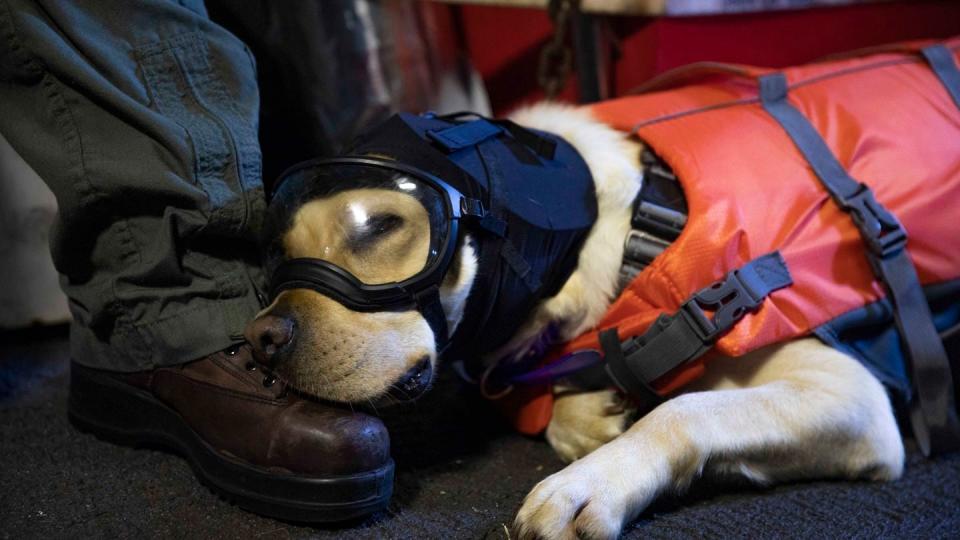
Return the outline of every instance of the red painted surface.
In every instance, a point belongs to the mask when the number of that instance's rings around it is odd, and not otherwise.
[[[620,55],[615,64],[613,87],[615,95],[620,95],[653,76],[674,67],[692,62],[709,60],[777,67],[808,62],[830,54],[897,41],[922,38],[939,38],[960,34],[960,2],[949,0],[919,0],[750,14],[698,17],[612,17],[611,27],[620,44]],[[485,79],[495,112],[503,113],[519,105],[543,97],[536,81],[536,69],[540,50],[553,31],[545,10],[475,6],[454,8],[463,29],[464,45],[476,67]],[[568,100],[576,100],[575,82],[572,76],[562,97]]]

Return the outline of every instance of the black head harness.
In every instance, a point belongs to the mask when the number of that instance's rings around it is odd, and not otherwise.
[[[271,297],[286,289],[313,289],[356,311],[419,310],[433,330],[439,353],[453,343],[463,356],[494,350],[505,343],[538,302],[557,293],[575,268],[582,244],[596,218],[596,200],[592,178],[586,164],[572,146],[556,135],[524,129],[509,121],[488,119],[468,113],[448,116],[398,114],[360,138],[342,157],[304,162],[283,173],[271,201],[265,228],[267,272],[271,275]],[[282,240],[300,209],[309,202],[363,187],[397,190],[417,199],[425,207],[430,227],[423,268],[412,275],[386,283],[373,283],[331,260],[315,258],[287,258]],[[477,277],[467,301],[465,315],[454,336],[450,334],[438,291],[467,232],[475,240],[479,262]],[[364,213],[364,227],[385,228],[382,223]]]

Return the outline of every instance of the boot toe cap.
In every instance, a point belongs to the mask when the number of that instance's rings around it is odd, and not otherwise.
[[[273,458],[269,460],[297,473],[322,476],[358,474],[383,468],[390,463],[390,446],[388,430],[379,419],[365,414],[325,406],[307,401],[301,401],[292,407],[279,419],[280,424],[275,432],[271,447]]]

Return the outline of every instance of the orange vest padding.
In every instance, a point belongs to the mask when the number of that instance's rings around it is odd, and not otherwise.
[[[716,343],[715,352],[734,357],[766,345],[801,336],[836,317],[882,298],[886,291],[870,269],[863,241],[850,216],[835,204],[785,131],[759,104],[756,76],[773,71],[746,66],[690,66],[654,81],[655,90],[594,105],[589,108],[599,120],[641,139],[673,169],[685,191],[690,217],[681,235],[628,285],[595,328],[550,353],[546,362],[579,349],[599,349],[598,332],[616,327],[621,339],[642,334],[661,313],[673,313],[695,292],[758,257],[778,249],[786,261],[795,284],[770,294],[757,312],[747,315]],[[791,103],[811,122],[851,177],[870,186],[879,202],[900,219],[908,234],[907,248],[923,285],[960,277],[960,110],[919,52],[927,43],[910,43],[872,54],[784,69]],[[501,401],[520,431],[533,434],[545,429],[553,407],[550,388],[517,389]],[[656,382],[655,387],[662,394],[673,392],[699,375],[704,368],[701,361],[683,365]],[[957,61],[960,38],[945,43]]]

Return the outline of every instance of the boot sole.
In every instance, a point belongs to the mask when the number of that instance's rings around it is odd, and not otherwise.
[[[187,460],[199,480],[216,494],[239,507],[254,513],[288,521],[311,523],[327,523],[356,519],[383,509],[388,505],[393,489],[394,464],[392,460],[379,469],[348,475],[315,477],[276,472],[231,459],[215,451],[188,426],[179,414],[147,392],[115,380],[111,377],[74,364],[72,368],[68,412],[71,422],[80,429],[112,442],[130,446],[159,446],[177,453]]]

